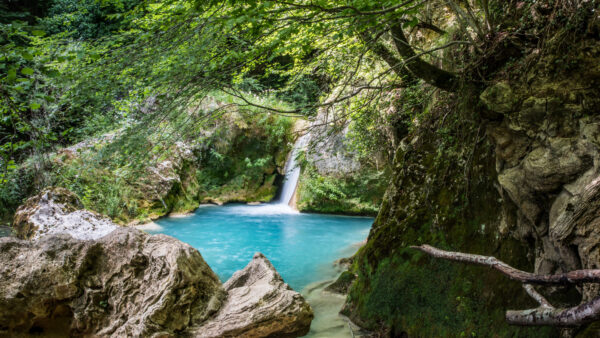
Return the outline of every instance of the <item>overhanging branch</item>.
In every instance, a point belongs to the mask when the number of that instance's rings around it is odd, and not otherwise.
[[[408,42],[403,30],[401,22],[392,26],[390,30],[391,31],[395,47],[404,60],[410,59],[410,61],[406,63],[406,67],[413,75],[438,88],[452,92],[457,90],[458,83],[458,79],[456,75],[435,66],[422,60],[414,51]]]
[[[535,326],[554,326],[563,327],[578,326],[600,320],[600,296],[590,301],[570,308],[555,308],[539,293],[535,289],[531,284],[542,284],[546,285],[592,283],[600,283],[600,269],[577,270],[562,274],[548,275],[539,275],[519,270],[491,256],[486,256],[441,250],[428,245],[410,246],[433,257],[460,262],[488,266],[501,272],[510,278],[524,283],[523,287],[528,294],[541,305],[537,308],[525,310],[507,310],[506,315],[506,321],[512,325]]]

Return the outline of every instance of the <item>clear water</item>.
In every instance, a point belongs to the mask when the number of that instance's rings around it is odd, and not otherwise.
[[[266,204],[261,206],[238,205],[214,206],[203,206],[190,216],[165,218],[154,222],[159,226],[146,231],[153,233],[163,233],[179,239],[198,249],[205,260],[218,275],[224,282],[236,271],[245,267],[252,258],[255,252],[262,252],[270,260],[286,282],[295,290],[300,291],[310,284],[315,282],[334,278],[337,273],[331,264],[337,259],[352,255],[358,248],[358,244],[366,239],[373,219],[368,217],[353,217],[296,213],[286,206]]]

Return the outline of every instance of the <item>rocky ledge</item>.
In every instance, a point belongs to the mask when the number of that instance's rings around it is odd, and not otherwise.
[[[40,194],[30,198],[17,209],[14,217],[13,226],[16,236],[22,239],[37,239],[48,235],[66,233],[77,239],[87,240],[100,238],[114,231],[118,226],[109,219],[91,211],[84,209],[82,203],[75,194],[66,189],[57,187],[45,188]]]
[[[0,239],[0,336],[39,334],[54,336],[74,335],[97,336],[187,336],[210,337],[236,336],[247,337],[293,337],[303,335],[308,332],[313,315],[312,310],[302,297],[285,283],[269,261],[261,254],[257,254],[246,268],[237,272],[224,286],[196,249],[174,238],[163,235],[150,235],[136,229],[119,227],[110,222],[106,228],[104,218],[80,208],[80,203],[76,196],[63,189],[52,188],[27,201],[15,218],[16,233],[22,238],[8,237]],[[77,215],[86,215],[85,220],[77,219]],[[78,228],[77,224],[84,225],[84,230]],[[93,236],[79,236],[89,232]],[[67,219],[69,226],[63,226]]]
[[[256,253],[250,263],[242,270],[236,272],[223,286],[228,293],[228,297],[216,316],[195,331],[196,335],[201,337],[296,337],[308,334],[313,316],[313,311],[300,294],[294,291],[286,284],[270,262],[262,253]]]

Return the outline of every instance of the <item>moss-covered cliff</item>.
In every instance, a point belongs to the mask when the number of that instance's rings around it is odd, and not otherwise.
[[[414,124],[418,126],[407,133],[395,156],[392,179],[366,245],[355,255],[352,270],[358,277],[350,290],[344,312],[357,322],[384,335],[396,336],[405,331],[410,336],[541,336],[558,335],[558,329],[511,327],[504,322],[504,310],[537,307],[526,296],[520,285],[493,270],[432,259],[412,250],[407,246],[425,243],[454,251],[492,255],[518,268],[543,274],[568,271],[580,268],[598,268],[598,258],[597,209],[582,211],[578,204],[587,206],[583,192],[589,190],[600,173],[598,168],[600,143],[598,138],[600,59],[598,19],[590,15],[589,7],[581,17],[571,13],[572,25],[553,29],[553,40],[541,42],[536,46],[517,34],[510,34],[511,43],[502,44],[497,55],[507,48],[514,48],[519,56],[508,58],[494,72],[489,83],[465,85],[455,94],[435,94]],[[581,289],[549,288],[541,290],[560,306],[572,305],[598,295],[598,288],[587,286]]]

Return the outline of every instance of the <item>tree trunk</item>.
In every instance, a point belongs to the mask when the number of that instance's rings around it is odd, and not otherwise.
[[[456,91],[458,86],[458,79],[456,75],[444,70],[424,61],[419,57],[416,54],[408,42],[403,30],[401,23],[391,26],[391,31],[394,43],[397,50],[404,60],[406,68],[416,77],[422,79],[426,82],[438,88],[452,92]]]

